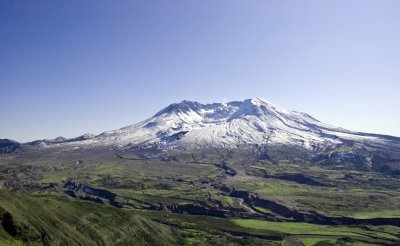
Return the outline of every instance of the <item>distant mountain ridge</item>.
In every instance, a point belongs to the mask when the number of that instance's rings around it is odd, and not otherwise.
[[[0,154],[13,153],[17,151],[20,147],[20,143],[17,142],[12,140],[6,139],[0,139]]]
[[[54,139],[49,139],[37,140],[30,142],[29,142],[26,144],[35,145],[47,146],[49,145],[65,143],[82,141],[91,139],[95,138],[96,135],[88,133],[85,134],[77,137],[71,138],[65,138],[61,136],[57,137]]]

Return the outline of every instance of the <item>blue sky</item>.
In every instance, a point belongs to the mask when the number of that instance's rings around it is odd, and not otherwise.
[[[88,132],[97,133],[122,127],[150,117],[168,104],[186,99],[205,103],[238,100],[255,97],[261,97],[283,107],[308,113],[322,121],[352,130],[388,134],[400,136],[400,14],[400,1],[381,0],[303,1],[220,1],[216,0],[188,1],[71,1],[24,1],[2,0],[0,4],[0,137],[26,141],[60,136],[71,137]]]

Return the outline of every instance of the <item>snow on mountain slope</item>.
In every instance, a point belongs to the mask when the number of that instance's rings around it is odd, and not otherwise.
[[[361,144],[366,143],[370,146],[386,146],[394,141],[390,138],[379,135],[357,133],[323,123],[306,114],[287,110],[262,99],[256,98],[242,101],[236,101],[227,103],[201,104],[196,102],[186,101],[170,105],[159,112],[151,118],[139,123],[116,130],[103,133],[85,143],[93,143],[118,146],[119,147],[133,146],[144,147],[155,146],[163,148],[207,148],[211,147],[236,148],[244,145],[255,144],[276,144],[295,145],[310,149],[334,146],[350,140]],[[398,144],[397,137],[394,144]]]

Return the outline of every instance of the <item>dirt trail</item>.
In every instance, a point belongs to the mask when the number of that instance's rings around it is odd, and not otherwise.
[[[252,213],[256,213],[255,211],[244,203],[244,199],[240,198],[236,198],[232,197],[232,198],[234,202],[233,203],[234,205],[242,208],[247,211]]]

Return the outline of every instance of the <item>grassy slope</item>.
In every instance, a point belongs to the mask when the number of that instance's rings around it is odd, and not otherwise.
[[[237,224],[244,227],[260,230],[270,231],[274,231],[278,233],[283,233],[289,235],[312,235],[335,236],[348,236],[365,237],[369,237],[393,240],[399,240],[398,234],[400,233],[400,228],[396,227],[388,227],[385,231],[385,226],[379,227],[369,227],[370,230],[366,230],[363,228],[358,227],[340,226],[332,226],[318,225],[306,223],[292,222],[278,222],[264,221],[248,219],[234,219],[233,221]],[[391,229],[393,231],[387,231]]]
[[[20,231],[16,237],[12,238],[3,231],[0,234],[2,238],[10,243],[15,240],[28,241],[32,243],[41,245],[43,241],[49,241],[51,245],[58,245],[62,242],[71,245],[77,244],[92,245],[104,245],[112,242],[115,245],[160,245],[164,242],[174,242],[171,229],[168,227],[143,218],[133,213],[107,206],[100,206],[94,203],[86,202],[73,201],[67,198],[50,195],[36,195],[32,196],[25,193],[2,191],[0,193],[0,206],[12,214],[14,222]],[[42,240],[43,236],[48,239]]]

